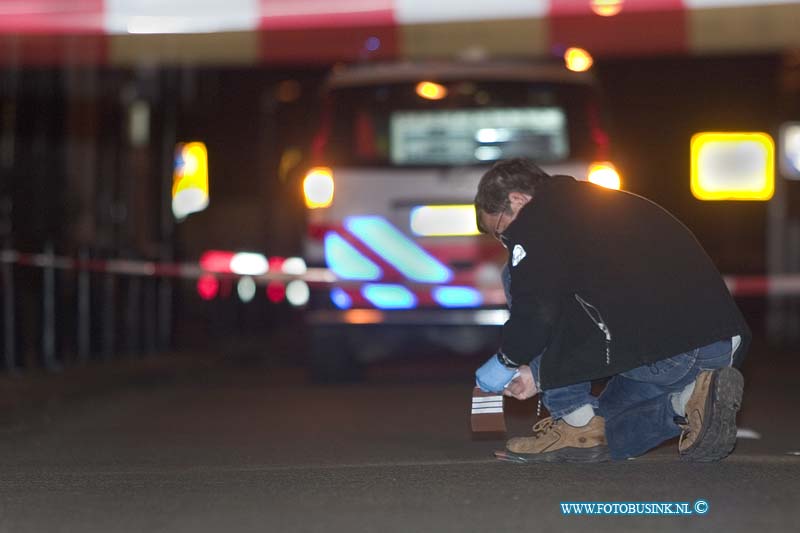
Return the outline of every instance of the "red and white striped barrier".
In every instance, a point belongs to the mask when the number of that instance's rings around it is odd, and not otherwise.
[[[778,274],[767,276],[724,276],[725,283],[732,295],[741,297],[770,295],[773,296],[795,296],[800,295],[800,274]]]
[[[324,268],[303,268],[292,273],[276,269],[261,273],[235,272],[225,268],[206,265],[206,269],[201,263],[167,263],[118,259],[83,259],[41,253],[37,254],[20,252],[11,250],[0,250],[0,263],[13,264],[30,267],[118,274],[131,276],[162,277],[190,279],[197,279],[206,275],[235,278],[250,277],[258,283],[301,281],[317,286],[334,286],[357,287],[363,282],[341,280],[331,270]],[[722,277],[732,295],[743,297],[772,295],[779,296],[800,296],[800,274],[779,274],[767,276],[743,275],[726,275]],[[481,290],[487,304],[496,305],[506,303],[501,289],[493,288]],[[423,287],[428,285],[419,283],[408,283],[409,287]]]
[[[338,279],[326,268],[305,268],[303,274],[294,274],[281,271],[268,271],[262,274],[237,273],[229,270],[215,269],[207,270],[197,263],[166,263],[120,259],[83,259],[39,253],[40,254],[25,253],[3,249],[0,253],[0,263],[18,264],[24,266],[62,270],[70,270],[138,276],[168,277],[190,279],[197,279],[206,274],[211,274],[223,277],[239,277],[248,276],[257,281],[292,281],[297,279],[316,284],[334,283]]]
[[[544,57],[573,45],[588,49],[595,57],[682,54],[752,53],[797,48],[800,44],[796,21],[800,16],[800,2],[771,0],[500,0],[493,2],[465,2],[461,0],[305,0],[163,0],[154,3],[138,0],[5,0],[0,3],[0,61],[13,64],[113,64],[192,62],[217,64],[274,62],[329,63],[349,60],[448,57],[473,49],[493,56]]]

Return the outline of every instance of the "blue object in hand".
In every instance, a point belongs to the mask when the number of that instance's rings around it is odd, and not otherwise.
[[[514,379],[518,373],[517,369],[508,368],[501,363],[497,355],[494,355],[476,371],[476,383],[479,388],[485,392],[502,392],[506,385]]]

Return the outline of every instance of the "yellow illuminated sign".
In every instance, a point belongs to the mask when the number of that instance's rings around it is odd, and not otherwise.
[[[703,132],[694,135],[691,140],[691,165],[690,180],[692,195],[701,200],[746,200],[765,201],[770,199],[774,192],[774,178],[775,170],[774,155],[775,149],[773,140],[768,134],[757,132],[739,132],[735,133]]]
[[[181,219],[192,213],[201,211],[207,207],[209,202],[208,169],[207,147],[201,142],[179,143],[176,148],[176,158],[173,178],[172,199],[172,207],[175,217]]]

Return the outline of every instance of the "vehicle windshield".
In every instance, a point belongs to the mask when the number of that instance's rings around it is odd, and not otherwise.
[[[329,130],[323,157],[329,164],[343,166],[441,166],[487,164],[500,159],[523,156],[545,163],[559,162],[583,157],[590,148],[590,137],[586,117],[591,87],[576,85],[494,81],[481,83],[471,82],[453,82],[436,85],[435,100],[418,95],[419,88],[416,83],[384,85],[339,89],[331,92],[328,100]]]

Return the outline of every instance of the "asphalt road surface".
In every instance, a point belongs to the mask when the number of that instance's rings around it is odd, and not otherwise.
[[[310,386],[300,370],[257,365],[244,366],[230,358],[206,359],[196,367],[164,363],[156,370],[93,389],[33,407],[20,408],[0,418],[0,532],[210,532],[365,531],[390,532],[619,530],[688,531],[795,531],[800,520],[800,375],[800,358],[757,348],[745,365],[746,390],[739,426],[758,433],[759,439],[740,439],[733,456],[718,464],[688,464],[678,460],[675,441],[634,460],[594,465],[519,465],[495,461],[491,455],[504,441],[473,439],[468,428],[471,360],[397,362],[371,367],[367,383],[344,386]],[[569,501],[637,502],[692,501],[707,500],[708,513],[689,516],[563,516],[559,503]],[[534,401],[511,405],[510,434],[524,434],[535,420]]]

